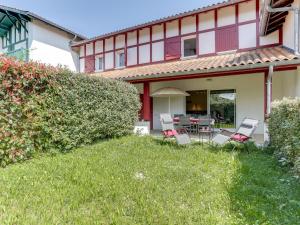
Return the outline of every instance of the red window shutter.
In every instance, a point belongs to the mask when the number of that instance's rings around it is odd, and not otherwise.
[[[181,38],[179,37],[173,37],[175,38],[170,38],[166,39],[165,46],[165,54],[166,60],[179,59],[181,56]]]
[[[95,57],[93,56],[87,56],[85,59],[85,72],[87,73],[91,73],[95,71]]]
[[[238,38],[237,27],[235,26],[231,26],[229,27],[221,28],[217,29],[216,34],[216,48],[217,52],[228,51],[238,49]]]

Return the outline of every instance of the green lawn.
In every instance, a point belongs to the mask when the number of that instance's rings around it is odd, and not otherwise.
[[[43,156],[17,165],[13,165],[1,170],[0,183],[0,224],[40,224],[190,224],[285,224],[299,225],[300,217],[300,184],[292,175],[282,170],[271,156],[260,152],[244,153],[226,152],[204,149],[197,145],[187,148],[181,148],[171,144],[163,144],[159,141],[148,138],[127,137],[117,140],[106,141],[89,147],[78,149],[68,154],[60,154],[53,156]]]

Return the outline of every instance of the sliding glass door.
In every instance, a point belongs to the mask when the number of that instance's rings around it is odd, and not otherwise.
[[[236,94],[235,90],[211,90],[210,93],[210,113],[212,118],[215,119],[215,127],[218,128],[235,128],[236,126]]]

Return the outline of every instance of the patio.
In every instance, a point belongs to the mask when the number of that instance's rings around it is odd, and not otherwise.
[[[264,141],[264,135],[262,134],[254,134],[252,140],[257,144],[255,145],[259,146],[263,145]],[[163,138],[163,136],[160,130],[151,130],[150,135],[156,138]],[[202,136],[198,137],[200,136],[197,134],[189,134],[192,141],[195,142],[201,142],[202,140]],[[209,140],[208,136],[207,135],[203,136],[203,142],[208,142]],[[216,132],[218,131],[214,132],[213,137],[219,132]]]

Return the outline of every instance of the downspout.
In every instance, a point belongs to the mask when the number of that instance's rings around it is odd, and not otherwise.
[[[269,67],[267,82],[266,86],[267,84],[267,116],[269,116],[271,112],[272,95],[272,80],[274,72],[274,67],[275,66],[271,65]]]
[[[299,13],[299,8],[295,7],[290,7],[272,8],[271,6],[267,6],[266,8],[267,12],[272,13],[281,12],[285,12],[290,11],[294,12],[294,54],[298,56],[300,55],[299,48]]]
[[[264,145],[265,147],[269,145],[270,141],[270,138],[268,126],[268,119],[270,115],[271,111],[272,95],[272,80],[274,72],[274,67],[275,66],[271,65],[269,67],[267,80],[265,86],[266,84],[267,90],[267,99],[266,97],[267,103],[267,110],[266,115],[267,113],[264,123]]]

